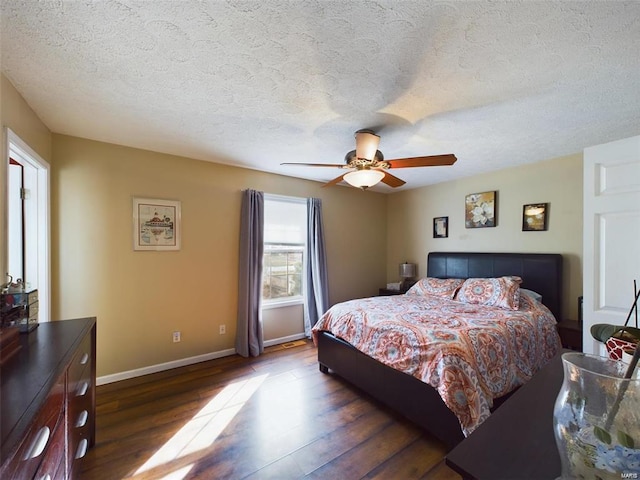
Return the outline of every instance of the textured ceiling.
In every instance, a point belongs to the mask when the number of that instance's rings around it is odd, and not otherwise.
[[[327,182],[343,173],[340,169],[280,166],[281,162],[339,163],[354,146],[354,131],[371,127],[381,135],[380,149],[387,158],[453,153],[459,158],[454,166],[393,170],[411,188],[578,152],[592,145],[640,134],[640,1],[505,1],[300,1],[164,0],[40,1],[1,0],[2,71],[53,132]],[[394,191],[386,186],[378,186],[379,191]]]

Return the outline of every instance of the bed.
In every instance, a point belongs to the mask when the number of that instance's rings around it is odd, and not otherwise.
[[[481,412],[468,423],[449,408],[438,390],[421,379],[415,373],[421,368],[415,365],[408,369],[409,373],[390,367],[355,348],[358,338],[348,335],[345,329],[340,335],[329,332],[336,310],[343,310],[353,305],[362,315],[367,304],[373,314],[365,316],[377,319],[380,312],[398,310],[411,317],[417,309],[436,308],[440,300],[429,297],[421,300],[417,304],[403,295],[389,297],[377,297],[346,302],[333,306],[314,327],[314,339],[317,345],[320,370],[325,373],[334,373],[404,416],[442,441],[450,449],[456,445],[485,418],[489,410],[497,408],[513,391],[504,392],[489,400],[469,402],[480,404]],[[555,319],[561,319],[562,256],[557,254],[491,253],[431,252],[428,256],[426,277],[441,279],[492,278],[517,276],[523,280],[518,287],[541,294],[544,307],[537,306],[536,313],[533,317],[543,325],[545,340],[538,335],[536,343],[545,342],[543,356],[552,356],[560,344],[555,327]],[[466,307],[455,300],[452,305],[443,308],[456,310],[457,319],[463,322],[468,320],[461,317]],[[516,384],[528,380],[543,363],[530,365],[526,378],[513,379]],[[536,303],[527,295],[521,294],[523,309],[529,308]],[[540,311],[546,312],[543,319],[537,320]],[[429,380],[441,373],[431,371]],[[354,346],[342,338],[352,338]],[[448,403],[452,404],[450,398],[445,397]],[[478,322],[470,317],[469,322]]]

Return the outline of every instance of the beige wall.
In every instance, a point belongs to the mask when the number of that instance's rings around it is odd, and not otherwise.
[[[304,312],[302,303],[294,305],[273,308],[266,308],[262,310],[263,328],[263,336],[266,342],[273,339],[277,339],[276,343],[281,343],[281,339],[289,340],[293,339],[288,337],[299,337],[304,334],[304,320],[303,318]]]
[[[8,79],[4,75],[0,75],[0,87],[1,91],[0,98],[1,103],[2,125],[10,128],[37,153],[47,162],[51,162],[52,136],[50,131],[41,121]]]
[[[564,295],[563,313],[569,318],[577,318],[577,298],[582,292],[582,154],[577,154],[431,186],[392,194],[388,200],[388,227],[387,282],[398,281],[398,265],[405,261],[417,263],[420,275],[425,275],[427,254],[431,251],[451,251],[559,253],[564,255]],[[497,228],[466,229],[464,221],[464,199],[467,194],[497,190]],[[521,226],[523,204],[550,203],[548,230],[543,232],[523,232]],[[449,237],[434,239],[432,234],[434,217],[449,216]]]
[[[69,318],[95,315],[98,319],[98,375],[105,375],[233,348],[237,299],[237,275],[241,189],[252,188],[275,194],[322,198],[328,258],[330,297],[332,303],[355,297],[373,295],[385,280],[386,224],[386,196],[344,187],[322,189],[319,183],[129,148],[61,135],[54,135],[52,187],[53,318]],[[182,201],[182,249],[177,252],[135,252],[132,248],[132,199],[133,195]],[[175,330],[182,331],[182,342],[173,344],[170,335]],[[220,324],[227,326],[227,335],[218,335]],[[383,252],[371,259],[370,251]]]
[[[98,375],[107,375],[234,347],[236,301],[238,226],[241,189],[254,188],[270,193],[303,197],[315,196],[323,199],[331,303],[374,294],[386,281],[397,281],[398,264],[406,260],[418,263],[423,275],[429,250],[556,252],[565,254],[565,312],[575,318],[575,300],[582,290],[582,155],[577,155],[385,196],[344,187],[321,189],[319,183],[198,161],[60,135],[53,136],[3,75],[0,92],[1,125],[8,126],[52,166],[52,318],[60,319],[94,315],[98,317]],[[131,200],[132,195],[180,199],[183,205],[183,249],[178,252],[136,252],[132,251]],[[464,195],[487,190],[498,190],[498,228],[464,229]],[[551,202],[549,232],[521,232],[521,208],[523,203]],[[432,218],[450,216],[449,239],[432,239]],[[5,245],[5,199],[0,194],[0,271],[4,271]],[[269,324],[266,335],[285,336],[295,321],[288,317],[284,325]],[[181,329],[184,341],[173,345],[170,332]],[[220,324],[227,324],[227,334],[221,337],[217,332]],[[0,168],[0,185],[4,186],[6,168]],[[277,321],[275,310],[266,316]]]

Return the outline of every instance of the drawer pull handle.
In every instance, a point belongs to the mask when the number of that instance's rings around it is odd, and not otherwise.
[[[89,354],[88,353],[84,353],[80,360],[80,364],[83,365],[84,365],[88,362],[89,358]]]
[[[35,458],[42,454],[47,444],[51,431],[48,426],[43,426],[38,432],[33,442],[25,455],[23,459],[28,460]]]
[[[85,381],[83,381],[78,388],[76,396],[78,397],[83,396],[86,394],[89,387],[89,382]]]
[[[79,428],[83,427],[86,423],[88,418],[88,414],[87,410],[83,410],[79,415],[76,423],[76,427]]]
[[[79,444],[76,452],[75,459],[79,459],[84,457],[87,451],[88,444],[88,440],[86,439],[82,439]]]

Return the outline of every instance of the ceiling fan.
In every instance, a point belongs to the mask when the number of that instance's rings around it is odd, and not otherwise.
[[[335,185],[344,180],[351,185],[364,190],[375,185],[381,181],[387,185],[394,188],[404,185],[405,181],[391,174],[387,170],[393,168],[400,168],[453,165],[457,159],[455,155],[450,154],[403,158],[397,159],[385,160],[382,153],[377,149],[381,138],[371,130],[367,129],[355,131],[356,149],[346,153],[344,164],[300,163],[282,163],[282,165],[300,165],[316,167],[329,167],[347,169],[352,170],[326,183],[323,187]]]

